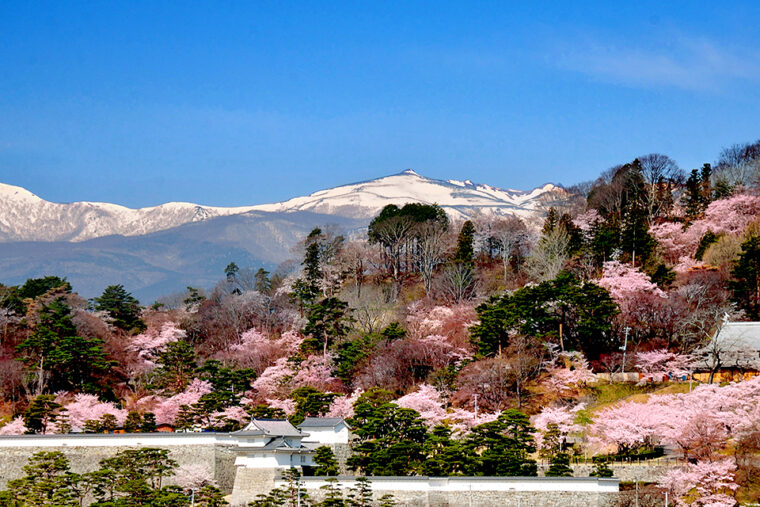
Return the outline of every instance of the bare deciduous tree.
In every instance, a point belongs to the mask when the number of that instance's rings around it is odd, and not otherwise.
[[[457,303],[471,298],[474,294],[474,276],[471,268],[463,263],[452,263],[444,268],[436,280],[436,292],[440,293],[443,299],[453,303]]]
[[[569,237],[566,231],[561,227],[557,227],[542,237],[537,246],[531,254],[526,263],[525,270],[531,278],[539,282],[551,280],[557,276],[569,258],[568,253]]]
[[[442,227],[440,223],[433,221],[428,221],[415,227],[415,234],[417,238],[416,251],[417,264],[423,279],[426,294],[430,294],[433,275],[437,267],[444,261],[447,248],[447,231]]]
[[[527,245],[529,240],[529,234],[525,225],[519,218],[512,216],[501,217],[494,221],[491,227],[491,234],[502,260],[504,281],[506,282],[508,269],[513,256]]]
[[[658,197],[663,194],[660,185],[675,184],[679,184],[683,182],[684,178],[683,172],[671,158],[662,154],[655,153],[641,156],[639,160],[641,164],[642,172],[647,188],[648,221],[651,225],[653,219],[661,214],[666,203]]]

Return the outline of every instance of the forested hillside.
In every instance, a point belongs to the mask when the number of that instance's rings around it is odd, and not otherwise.
[[[716,162],[685,172],[665,155],[647,155],[608,170],[596,180],[572,187],[586,202],[570,212],[550,209],[538,235],[518,218],[479,213],[466,221],[452,221],[439,205],[412,203],[386,206],[371,222],[365,237],[349,240],[326,228],[316,228],[300,243],[292,261],[271,272],[246,268],[231,259],[215,288],[196,288],[140,304],[123,285],[110,286],[98,297],[85,301],[59,273],[0,288],[0,385],[3,434],[64,432],[151,431],[163,423],[178,429],[238,430],[252,417],[289,417],[295,424],[307,416],[348,417],[358,438],[348,465],[365,475],[536,475],[538,458],[551,461],[551,475],[565,475],[572,456],[599,455],[597,474],[609,473],[605,460],[623,456],[652,456],[667,448],[686,460],[660,484],[683,502],[700,498],[732,505],[734,495],[757,501],[759,488],[750,456],[760,451],[760,379],[720,385],[714,377],[726,363],[725,351],[709,342],[723,322],[760,319],[760,142],[724,149]],[[642,386],[600,382],[595,373],[641,372]],[[659,393],[663,376],[686,378],[703,364],[711,382],[674,384]]]

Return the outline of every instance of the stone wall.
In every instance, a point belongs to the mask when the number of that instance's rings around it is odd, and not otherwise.
[[[89,446],[85,447],[70,446],[53,448],[49,447],[3,447],[0,451],[0,490],[5,488],[8,481],[24,476],[23,467],[34,453],[45,451],[60,451],[68,458],[72,472],[81,473],[93,471],[98,469],[100,460],[113,456],[123,450],[141,448],[124,446],[100,447]],[[208,467],[219,487],[226,495],[232,491],[235,478],[235,469],[234,465],[235,455],[234,449],[228,446],[216,445],[195,445],[193,446],[167,446],[171,458],[177,461],[178,465],[203,464]],[[173,480],[169,478],[166,483],[171,484]]]
[[[349,473],[346,464],[347,459],[351,456],[352,452],[350,444],[339,443],[337,444],[331,444],[329,445],[333,452],[337,461],[340,475],[348,475]]]
[[[677,463],[665,464],[657,464],[654,460],[651,464],[635,464],[609,463],[609,467],[613,472],[613,476],[623,482],[656,482],[669,470]],[[574,477],[589,477],[594,465],[590,464],[571,464]],[[539,476],[544,476],[549,467],[549,464],[539,464],[538,467]]]
[[[530,507],[610,507],[616,504],[618,493],[566,492],[502,492],[484,491],[462,492],[420,492],[398,491],[373,492],[373,501],[379,503],[380,498],[386,494],[391,494],[398,506],[419,507],[487,507],[499,506]],[[321,501],[324,497],[324,491],[309,491],[309,495],[312,500]]]
[[[236,467],[236,472],[234,486],[229,502],[232,507],[236,507],[245,506],[260,494],[267,494],[274,486],[276,473],[275,469],[257,469],[241,467]]]
[[[611,506],[618,498],[618,483],[617,479],[571,478],[463,477],[447,478],[407,477],[370,477],[374,501],[378,502],[384,495],[391,495],[399,505],[426,507],[517,505],[528,507],[558,506]],[[302,479],[302,487],[313,500],[323,500],[326,493],[322,488],[327,482],[325,478],[309,477]],[[344,491],[355,487],[354,477],[340,477],[335,479],[337,487]],[[285,482],[277,476],[274,483],[280,487],[286,487]]]

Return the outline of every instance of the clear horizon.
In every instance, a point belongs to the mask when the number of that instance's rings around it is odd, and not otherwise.
[[[101,201],[136,208],[177,200],[225,207],[276,202],[323,189],[393,174],[411,168],[428,178],[470,180],[503,188],[531,189],[548,182],[568,185],[594,178],[607,168],[656,151],[670,156],[686,170],[714,161],[723,147],[760,138],[755,119],[760,111],[760,33],[760,4],[740,1],[727,8],[708,2],[642,2],[629,6],[586,1],[582,5],[412,2],[397,7],[379,3],[315,5],[301,1],[287,4],[192,4],[139,2],[94,7],[85,3],[3,2],[0,11],[0,182],[21,186],[52,202]]]

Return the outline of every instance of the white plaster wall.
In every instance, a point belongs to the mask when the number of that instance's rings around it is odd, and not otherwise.
[[[306,454],[277,452],[255,452],[237,456],[234,465],[249,468],[270,468],[286,468],[304,466],[313,466],[315,465],[310,454]]]
[[[36,435],[0,436],[0,448],[19,447],[88,447],[139,446],[160,447],[199,445],[234,444],[237,440],[228,434],[200,433],[137,433],[135,434],[98,434],[76,435]]]
[[[349,429],[343,425],[338,426],[340,427],[323,429],[313,428],[308,428],[308,436],[304,438],[304,442],[314,442],[322,444],[349,443]]]

